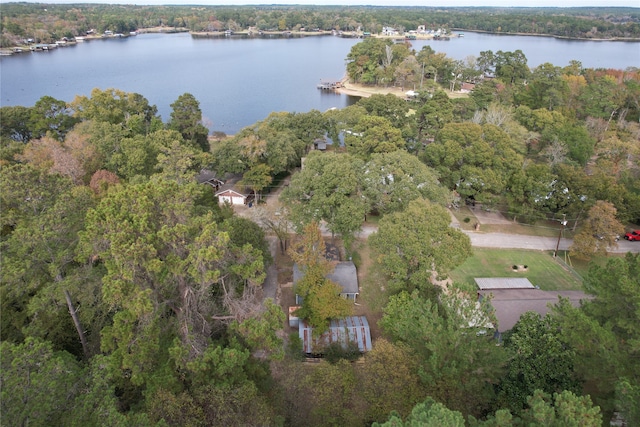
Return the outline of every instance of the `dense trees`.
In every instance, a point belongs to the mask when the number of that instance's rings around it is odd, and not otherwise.
[[[368,239],[376,254],[376,258],[383,266],[388,279],[388,285],[393,289],[418,289],[427,290],[432,287],[432,278],[446,273],[460,264],[471,254],[471,245],[468,237],[458,230],[450,228],[450,215],[443,207],[421,199],[415,199],[402,211],[388,215],[381,219],[378,231]]]
[[[290,217],[294,224],[301,229],[303,225],[313,221],[326,221],[328,229],[333,233],[348,238],[360,229],[364,216],[368,212],[366,200],[362,196],[362,181],[363,166],[362,161],[347,154],[327,153],[312,152],[306,159],[302,170],[293,176],[290,186],[283,192],[282,197],[291,210]]]
[[[96,91],[69,104],[45,96],[35,107],[2,107],[0,191],[3,267],[0,283],[2,411],[10,424],[55,425],[367,425],[389,419],[392,425],[597,425],[616,409],[631,424],[638,424],[637,255],[614,259],[589,271],[584,287],[594,297],[577,309],[563,300],[547,318],[526,314],[499,347],[489,333],[492,312],[456,286],[441,280],[471,253],[468,237],[450,226],[450,214],[443,208],[455,195],[508,210],[516,220],[533,221],[565,214],[577,234],[574,250],[611,247],[622,223],[640,218],[637,70],[586,70],[576,63],[561,69],[548,63],[530,71],[521,52],[482,52],[479,58],[459,62],[427,49],[415,54],[407,45],[367,42],[354,49],[350,68],[381,85],[419,83],[423,90],[411,101],[376,95],[342,110],[301,113],[279,112],[209,147],[197,100],[185,93],[175,103],[167,125],[143,96],[112,89]],[[282,345],[284,314],[281,306],[258,298],[270,256],[265,234],[257,224],[213,203],[210,187],[194,184],[194,173],[204,167],[223,173],[243,173],[241,183],[258,195],[293,172],[277,215],[254,218],[285,247],[293,226],[307,231],[289,255],[306,273],[295,290],[305,299],[298,313],[321,331],[330,319],[351,313],[354,305],[339,296],[340,287],[325,278],[330,266],[324,259],[320,229],[342,237],[349,255],[358,246],[350,245],[368,214],[377,215],[378,231],[370,237],[373,282],[379,289],[380,336],[363,364],[349,364],[339,350],[318,365],[295,363],[297,335]],[[323,8],[293,18],[285,7],[273,6],[260,13],[260,26],[290,26],[305,18],[314,25],[355,29],[368,13],[322,21]],[[248,25],[242,10],[218,9],[206,21],[210,28]],[[440,88],[476,80],[487,71],[496,76],[479,84],[471,97],[453,101]],[[181,17],[149,13],[158,23],[198,27],[197,10]],[[326,152],[307,152],[319,138],[332,142]],[[132,23],[112,13],[109,23],[123,29]],[[365,25],[378,25],[370,14]],[[410,28],[409,11],[402,24]]]
[[[154,6],[74,5],[33,5],[9,2],[5,7],[2,29],[2,47],[15,46],[26,38],[34,38],[39,43],[53,42],[61,38],[83,35],[92,28],[101,33],[108,29],[119,34],[143,28],[161,26],[183,30],[200,31],[245,30],[249,27],[256,27],[260,30],[291,30],[308,29],[354,31],[360,29],[374,33],[389,25],[408,31],[426,23],[433,28],[459,28],[486,32],[540,34],[570,37],[605,39],[614,37],[639,38],[638,13],[632,8],[475,8],[450,8],[348,7],[286,6],[252,7],[205,6],[194,9],[186,6],[158,7]]]

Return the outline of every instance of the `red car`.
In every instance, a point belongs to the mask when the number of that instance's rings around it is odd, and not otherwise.
[[[640,241],[640,230],[635,230],[625,234],[624,238],[627,240],[632,241]]]

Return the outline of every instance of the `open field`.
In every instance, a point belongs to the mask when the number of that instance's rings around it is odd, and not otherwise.
[[[582,290],[581,281],[553,259],[549,252],[512,249],[486,249],[474,248],[474,255],[468,259],[459,267],[450,274],[451,278],[456,282],[472,284],[475,277],[527,277],[534,286],[538,286],[544,290]],[[512,269],[512,265],[527,265],[527,271],[517,272]]]

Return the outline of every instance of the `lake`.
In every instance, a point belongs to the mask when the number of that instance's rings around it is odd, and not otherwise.
[[[71,102],[76,95],[89,95],[93,88],[114,88],[141,94],[154,104],[165,121],[169,118],[172,103],[184,92],[192,93],[200,103],[205,123],[210,130],[234,134],[242,128],[265,118],[273,111],[307,112],[313,109],[324,111],[334,107],[342,108],[358,100],[347,96],[319,90],[315,87],[322,80],[338,80],[345,75],[345,59],[351,47],[360,40],[326,36],[295,38],[218,38],[200,39],[184,34],[145,34],[127,38],[95,40],[47,52],[31,52],[0,59],[0,105],[32,105],[44,95]],[[640,67],[640,43],[561,40],[547,37],[495,35],[465,32],[465,36],[447,41],[423,40],[412,41],[413,49],[418,50],[427,44],[455,59],[464,59],[470,55],[478,56],[482,50],[523,51],[531,68],[546,62],[565,67],[573,58],[589,68],[615,68]]]

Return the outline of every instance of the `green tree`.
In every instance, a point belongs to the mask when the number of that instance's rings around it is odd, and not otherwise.
[[[49,96],[43,96],[30,110],[30,129],[33,137],[38,138],[45,136],[48,134],[59,140],[63,140],[67,132],[71,130],[78,120],[71,116],[71,112],[65,101],[59,100]]]
[[[532,396],[528,399],[528,404],[531,408],[523,414],[523,421],[526,425],[579,427],[585,426],[592,427],[597,427],[602,425],[602,415],[598,406],[593,406],[589,396],[578,396],[570,391],[564,391],[550,395],[537,389]]]
[[[347,56],[347,72],[350,79],[358,83],[373,84],[378,83],[379,69],[384,70],[384,66],[389,66],[392,64],[387,55],[387,46],[392,47],[392,40],[387,40],[375,38],[366,38],[361,42],[354,45]]]
[[[569,87],[566,81],[563,77],[562,69],[549,63],[545,63],[533,69],[530,80],[526,88],[519,96],[523,103],[533,109],[544,108],[551,111],[560,107],[566,103],[569,92]]]
[[[30,121],[31,119],[31,109],[23,106],[4,106],[0,108],[0,136],[19,142],[27,142],[32,138],[33,132]]]
[[[259,201],[259,193],[273,182],[273,177],[271,176],[272,168],[266,164],[257,164],[247,171],[244,174],[239,184],[251,189],[254,193],[254,197]]]
[[[419,100],[424,103],[418,108],[417,113],[418,141],[422,142],[426,139],[433,138],[437,135],[438,131],[444,127],[448,123],[453,121],[453,105],[447,94],[441,90],[437,90],[432,94],[421,94]]]
[[[513,52],[506,52],[499,50],[501,51],[496,52],[494,58],[496,77],[508,84],[512,84],[521,83],[529,77],[530,72],[527,63],[527,59],[521,50],[517,50]]]
[[[65,425],[66,414],[72,407],[74,399],[79,392],[78,387],[82,378],[82,369],[69,353],[63,352],[54,352],[50,343],[28,337],[23,344],[12,344],[4,341],[0,343],[0,378],[2,382],[0,405],[2,412],[3,424],[12,425],[60,426]]]
[[[399,150],[389,153],[381,153],[373,154],[365,166],[363,191],[373,210],[383,214],[400,211],[406,208],[409,202],[418,198],[424,198],[438,204],[444,205],[449,199],[446,189],[440,185],[436,172],[422,163],[416,156],[410,154],[403,150]]]
[[[637,361],[640,350],[640,338],[636,326],[640,311],[638,303],[640,260],[640,255],[628,253],[624,258],[613,258],[608,260],[605,266],[591,265],[584,283],[586,291],[596,297],[583,303],[582,308],[574,308],[565,300],[555,309],[560,323],[563,337],[576,351],[575,371],[584,378],[594,400],[602,408],[604,413],[609,414],[615,410],[615,387],[624,387],[625,382],[637,383],[640,376],[640,365]],[[622,401],[618,401],[621,409],[629,411]]]
[[[129,93],[115,89],[100,90],[96,88],[91,91],[91,97],[78,96],[70,103],[70,108],[74,110],[74,117],[81,120],[92,120],[100,122],[106,122],[119,127],[129,136],[140,134],[144,135],[162,128],[162,123],[157,114],[157,107],[149,105],[148,100],[138,93]]]
[[[494,384],[501,375],[504,361],[503,349],[496,347],[492,338],[488,337],[469,326],[478,316],[478,310],[473,299],[453,294],[449,295],[441,294],[439,298],[428,299],[423,297],[416,291],[410,293],[403,291],[390,298],[379,324],[394,341],[403,343],[416,353],[420,364],[417,372],[423,386],[428,394],[450,408],[466,414],[478,415],[485,413],[494,397]]]
[[[341,318],[351,315],[353,310],[353,303],[341,297],[342,287],[325,276],[331,272],[333,268],[326,258],[324,241],[317,224],[313,222],[304,227],[302,238],[290,248],[289,253],[304,276],[296,283],[295,293],[303,298],[302,306],[295,312],[297,316],[306,320],[314,329],[314,333],[317,337],[328,329],[330,319]]]
[[[356,375],[352,366],[347,360],[341,360],[335,364],[323,363],[315,369],[306,378],[306,385],[312,393],[314,404],[311,410],[310,424],[332,426],[356,425],[359,421],[359,415],[353,406],[353,399],[357,389]]]
[[[624,226],[617,220],[615,207],[610,203],[598,200],[595,205],[590,208],[587,218],[583,222],[579,233],[575,236],[572,244],[570,248],[570,254],[579,258],[589,259],[594,255],[607,255],[609,250],[617,247],[617,241],[624,232]]]
[[[507,367],[507,372],[499,384],[498,401],[501,407],[506,407],[516,414],[521,414],[525,407],[529,396],[533,395],[537,389],[548,393],[554,393],[566,390],[578,393],[580,388],[574,372],[575,351],[563,342],[559,323],[551,316],[542,317],[534,312],[526,312],[512,329],[505,335],[504,346],[510,357]]]
[[[208,130],[202,123],[202,113],[200,109],[199,103],[194,96],[188,93],[179,96],[177,100],[171,104],[172,110],[168,124],[168,127],[181,133],[185,141],[201,149],[205,152],[209,152],[210,148],[208,140]]]
[[[389,281],[389,285],[392,290],[410,289],[419,289],[430,291],[433,275],[442,276],[463,262],[471,253],[471,245],[468,236],[450,226],[450,215],[444,207],[417,198],[403,211],[387,215],[380,220],[378,232],[369,237],[369,242],[375,254],[376,261],[382,265]]]
[[[374,153],[388,153],[405,148],[405,142],[399,129],[393,127],[390,121],[382,117],[366,115],[362,117],[354,127],[352,132],[348,133],[345,137],[345,146],[350,154],[357,156],[366,160]]]
[[[379,338],[374,343],[373,348],[367,355],[366,369],[362,370],[359,375],[361,383],[361,393],[368,405],[368,419],[375,420],[383,420],[391,411],[396,411],[403,417],[408,415],[413,407],[425,393],[423,386],[421,386],[419,377],[415,374],[419,368],[418,358],[414,356],[410,348],[400,344],[393,344],[383,338]]]
[[[543,164],[532,164],[527,165],[522,169],[514,173],[508,185],[508,190],[505,196],[509,206],[509,212],[514,218],[525,222],[532,223],[539,219],[542,219],[549,210],[547,204],[548,197],[553,187],[553,183],[557,178],[552,172],[550,166]]]
[[[416,404],[411,413],[404,422],[398,414],[392,414],[387,422],[381,423],[373,423],[373,427],[462,427],[466,426],[464,417],[460,412],[451,410],[441,403],[435,401],[431,398],[427,398],[424,402]]]
[[[360,228],[365,214],[368,210],[368,206],[362,195],[362,179],[363,161],[346,154],[311,152],[306,159],[302,170],[294,175],[291,180],[290,186],[283,191],[281,197],[284,203],[290,210],[290,218],[295,226],[301,229],[303,225],[313,221],[325,221],[329,230],[334,234],[338,234],[347,239],[351,238]]]
[[[203,188],[194,183],[180,186],[174,181],[155,179],[143,184],[124,186],[107,194],[87,216],[87,230],[82,235],[82,258],[97,257],[104,263],[106,271],[103,281],[102,293],[105,303],[114,308],[113,324],[102,329],[102,347],[110,356],[115,368],[130,372],[130,383],[139,386],[149,381],[155,372],[167,359],[167,348],[160,343],[177,339],[175,345],[184,350],[181,357],[188,361],[202,357],[207,352],[213,325],[221,321],[241,320],[251,316],[253,305],[232,304],[264,280],[262,255],[248,244],[238,248],[230,245],[228,233],[221,232],[212,214],[200,215],[201,208],[195,204]]]
[[[511,177],[521,166],[523,161],[522,157],[516,150],[517,145],[508,134],[496,126],[491,124],[480,125],[472,123],[450,123],[443,128],[438,135],[437,141],[428,145],[423,153],[426,164],[435,168],[440,174],[443,184],[452,190],[456,190],[462,197],[485,203],[490,202],[502,196],[505,185]]]
[[[402,130],[410,123],[409,109],[410,110],[408,103],[403,99],[392,94],[383,95],[375,94],[367,98],[361,98],[357,103],[357,105],[362,106],[370,115],[382,117],[390,121],[390,122],[394,128]]]

